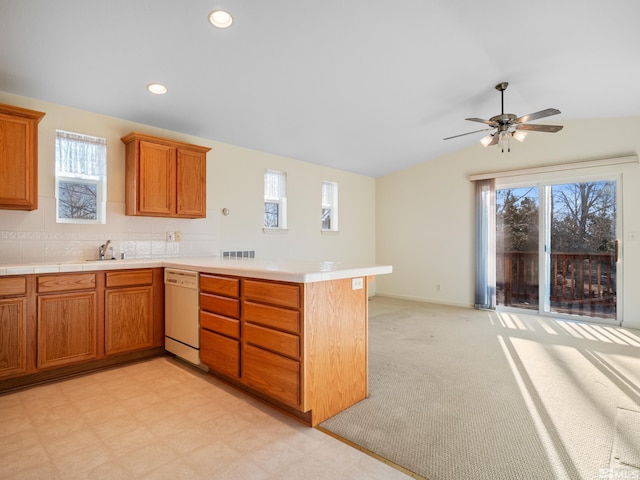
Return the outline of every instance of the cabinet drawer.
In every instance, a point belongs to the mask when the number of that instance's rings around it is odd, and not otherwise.
[[[299,334],[301,330],[300,327],[300,312],[251,302],[244,302],[243,318],[247,321],[287,331],[293,333]]]
[[[207,311],[229,317],[236,318],[240,318],[240,301],[237,299],[233,299],[204,293],[200,293],[200,308]]]
[[[201,292],[210,293],[230,297],[239,297],[239,279],[226,277],[216,276],[201,274],[200,277],[200,288]]]
[[[96,273],[88,273],[86,274],[69,274],[53,275],[37,276],[37,289],[38,293],[42,293],[68,291],[95,289],[96,285]]]
[[[298,285],[288,284],[283,284],[254,280],[244,280],[244,294],[246,299],[264,303],[282,306],[292,308],[300,308],[300,289]]]
[[[296,358],[300,358],[300,342],[298,336],[248,323],[244,323],[243,337],[244,341],[253,345],[258,346],[277,353]]]
[[[142,286],[151,285],[153,282],[153,274],[152,270],[132,270],[128,271],[108,272],[106,274],[106,288],[133,286]]]
[[[238,339],[240,332],[240,324],[239,320],[234,319],[203,311],[200,311],[200,327],[220,334]]]
[[[26,295],[26,277],[22,276],[18,277],[0,277],[0,296],[19,295]]]
[[[242,378],[245,384],[267,395],[288,405],[300,408],[301,404],[300,385],[300,362],[245,344],[243,348],[243,369]]]
[[[239,341],[228,338],[206,330],[200,329],[200,361],[213,370],[220,373],[236,379],[239,377],[239,370],[240,346]]]

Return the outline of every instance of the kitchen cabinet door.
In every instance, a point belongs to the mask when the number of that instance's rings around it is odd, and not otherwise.
[[[14,298],[0,299],[0,377],[19,375],[25,373],[27,369],[26,361],[27,357],[26,324],[26,297]]]
[[[125,352],[153,347],[153,329],[154,325],[153,308],[153,286],[148,286],[109,290],[105,291],[105,355]]]
[[[38,295],[37,318],[37,340],[38,346],[37,365],[38,369],[72,364],[97,358],[97,324],[96,291],[70,293]]]
[[[44,113],[6,105],[0,105],[0,209],[29,210],[35,210],[38,206],[38,124],[44,115]]]
[[[176,191],[176,177],[174,156],[175,150],[170,146],[143,141],[140,143],[139,170],[139,200],[138,214],[169,216],[175,211]]]
[[[193,218],[206,216],[206,153],[177,148],[176,177],[177,216]]]

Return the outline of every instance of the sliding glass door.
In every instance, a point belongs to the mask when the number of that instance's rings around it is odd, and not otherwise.
[[[617,226],[617,183],[614,179],[556,184],[551,183],[496,189],[496,303],[500,306],[528,309],[555,315],[576,315],[602,319],[617,319],[617,272],[618,252],[616,236]]]
[[[539,190],[538,185],[496,190],[496,305],[539,310]]]

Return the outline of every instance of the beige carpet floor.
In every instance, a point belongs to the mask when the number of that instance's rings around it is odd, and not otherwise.
[[[376,297],[370,301],[369,361],[369,397],[320,425],[328,431],[430,480],[461,479],[521,480],[564,479],[640,478],[640,330],[558,320],[540,316],[500,313]]]

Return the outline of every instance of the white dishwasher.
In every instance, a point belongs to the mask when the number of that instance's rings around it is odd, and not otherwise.
[[[165,296],[165,349],[195,365],[200,365],[199,326],[199,272],[166,268],[164,272]]]

